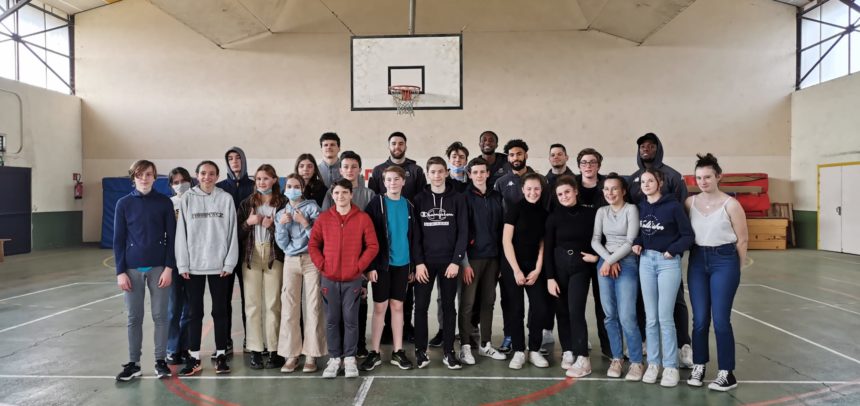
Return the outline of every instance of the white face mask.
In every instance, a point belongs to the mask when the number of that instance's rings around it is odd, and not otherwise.
[[[181,184],[175,185],[171,185],[172,188],[177,195],[180,195],[187,191],[191,188],[191,183],[187,182],[182,182]]]

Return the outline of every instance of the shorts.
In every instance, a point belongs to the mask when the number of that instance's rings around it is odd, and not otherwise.
[[[382,303],[391,299],[401,301],[405,301],[407,289],[409,272],[410,272],[410,264],[402,266],[389,266],[388,270],[377,270],[377,282],[372,282],[372,293],[373,301],[377,303]]]

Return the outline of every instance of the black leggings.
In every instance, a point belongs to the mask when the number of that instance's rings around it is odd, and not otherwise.
[[[191,275],[190,279],[186,281],[186,292],[189,309],[189,329],[189,351],[199,351],[201,346],[202,324],[204,312],[204,297],[205,287],[208,279],[212,308],[211,314],[213,319],[216,350],[226,350],[230,334],[228,304],[231,297],[230,284],[233,275],[223,277],[216,275]]]
[[[560,294],[558,298],[554,298],[556,315],[558,323],[558,332],[562,351],[572,351],[574,356],[588,356],[588,333],[585,313],[591,275],[588,269],[567,269],[561,266],[557,271],[556,281],[560,289]],[[598,320],[599,325],[604,320]]]
[[[545,319],[549,308],[549,304],[546,280],[542,275],[533,285],[520,286],[516,284],[512,269],[506,260],[502,260],[501,288],[504,293],[503,315],[504,319],[504,331],[511,336],[513,351],[526,351],[524,322],[525,314],[524,294],[528,295],[529,305],[528,322],[529,326],[528,349],[535,352],[540,349],[542,338],[542,331],[547,324]],[[533,269],[533,267],[527,267],[524,269]]]
[[[453,351],[457,315],[454,302],[457,290],[457,278],[446,278],[445,272],[449,264],[426,264],[430,280],[426,283],[415,282],[414,286],[415,294],[415,350],[426,350],[428,345],[428,314],[433,288],[438,277],[441,291],[443,322],[442,328],[443,332],[443,351],[447,353]]]

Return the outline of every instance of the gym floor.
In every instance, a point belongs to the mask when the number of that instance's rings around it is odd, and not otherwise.
[[[114,283],[111,251],[88,247],[10,256],[0,266],[3,279],[0,297],[0,403],[19,405],[80,404],[191,404],[200,405],[305,404],[431,405],[464,404],[519,405],[524,404],[658,404],[719,405],[860,404],[860,349],[855,338],[860,328],[860,257],[811,250],[751,251],[755,264],[745,270],[735,302],[733,323],[736,339],[738,389],[724,394],[680,384],[676,389],[606,378],[607,359],[592,351],[593,375],[580,380],[566,379],[559,367],[560,350],[557,343],[553,349],[550,368],[540,369],[526,365],[520,372],[507,369],[507,363],[476,356],[478,365],[451,372],[442,365],[439,349],[430,349],[431,364],[427,369],[403,371],[387,364],[356,379],[322,380],[320,374],[283,374],[276,370],[250,371],[246,358],[237,353],[231,362],[232,374],[215,377],[214,366],[205,360],[203,374],[191,378],[157,380],[152,377],[152,319],[144,321],[143,378],[127,383],[117,383],[113,378],[127,360],[126,318],[122,295]],[[204,354],[212,350],[211,318],[204,319]],[[234,337],[241,343],[238,295],[234,295]],[[712,335],[708,381],[716,374],[716,354]],[[501,314],[497,305],[494,344],[501,340]],[[431,317],[430,333],[436,332],[435,317]],[[592,328],[590,340],[597,344],[596,331]],[[593,327],[593,312],[589,311],[589,326]],[[390,348],[382,347],[386,362]],[[682,370],[682,380],[690,373]]]

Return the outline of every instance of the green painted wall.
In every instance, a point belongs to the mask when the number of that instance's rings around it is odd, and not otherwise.
[[[68,211],[66,212],[38,212],[32,213],[32,249],[35,250],[75,246],[82,244],[82,211]]]
[[[793,212],[795,224],[795,230],[797,238],[797,247],[800,248],[817,249],[817,211],[808,211],[794,210]]]

